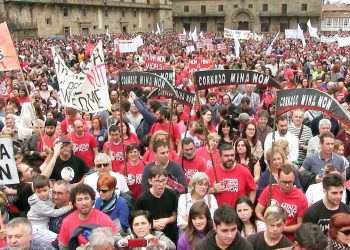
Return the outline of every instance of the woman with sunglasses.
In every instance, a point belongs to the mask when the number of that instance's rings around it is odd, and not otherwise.
[[[47,100],[50,96],[50,91],[52,88],[52,86],[50,90],[49,87],[49,86],[47,82],[43,81],[42,80],[39,84],[39,93],[41,97],[43,100]]]
[[[101,175],[97,182],[97,190],[99,193],[100,197],[96,199],[95,208],[103,212],[109,216],[115,224],[119,231],[123,235],[128,231],[129,227],[128,221],[129,217],[129,210],[127,202],[125,199],[117,195],[116,189],[117,181],[115,177],[108,175]]]
[[[337,213],[331,217],[329,227],[329,231],[328,246],[327,250],[349,250],[350,248],[350,215],[345,213]]]
[[[178,241],[177,248],[180,250],[190,250],[195,249],[199,241],[205,238],[206,234],[210,232],[213,228],[213,222],[210,211],[207,205],[204,201],[199,201],[193,204],[189,212],[188,225],[185,232],[181,234]]]

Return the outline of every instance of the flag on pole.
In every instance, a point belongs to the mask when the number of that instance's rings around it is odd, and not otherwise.
[[[266,54],[271,54],[272,50],[272,47],[278,36],[279,36],[280,32],[278,32],[276,36],[274,38],[266,51]]]
[[[161,34],[161,30],[158,22],[157,23],[157,29],[155,33],[156,35],[160,35]]]
[[[16,51],[14,47],[13,42],[10,35],[7,24],[6,22],[0,24],[0,71],[7,71],[21,69]]]
[[[193,41],[196,42],[198,41],[197,29],[195,26],[195,28],[191,35]]]
[[[306,45],[305,38],[303,32],[303,30],[301,29],[299,24],[298,23],[297,30],[297,39],[301,39],[302,41],[302,43],[303,49]]]
[[[184,27],[183,30],[182,34],[186,36],[186,31]]]
[[[107,27],[106,32],[106,36],[110,42],[111,39],[111,36],[109,32],[109,30]]]
[[[240,50],[240,43],[236,33],[231,34],[233,35],[234,42],[235,54],[236,57],[239,58]]]
[[[309,33],[310,37],[314,37],[320,39],[317,33],[317,28],[315,28],[311,26],[311,23],[310,18],[307,23]]]

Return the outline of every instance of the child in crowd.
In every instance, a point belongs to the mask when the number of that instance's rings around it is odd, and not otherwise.
[[[49,198],[49,180],[46,176],[38,175],[34,177],[33,184],[34,194],[28,198],[28,202],[31,207],[27,215],[28,218],[32,225],[33,232],[32,234],[33,240],[45,244],[49,244],[57,238],[57,234],[53,232],[48,230],[48,224],[51,217],[57,217],[62,215],[68,212],[72,209],[71,205],[63,207],[59,209],[54,209],[55,205]]]

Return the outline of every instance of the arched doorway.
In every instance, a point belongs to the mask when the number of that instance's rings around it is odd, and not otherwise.
[[[243,30],[250,30],[252,29],[254,20],[253,15],[250,10],[244,9],[239,9],[235,11],[234,11],[232,15],[231,21],[231,25],[232,29]]]

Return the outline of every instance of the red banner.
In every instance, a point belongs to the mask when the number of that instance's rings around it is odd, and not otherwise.
[[[155,55],[147,54],[149,55],[145,56],[145,63],[146,69],[151,70],[161,70],[165,68],[165,65],[166,59],[164,55]]]
[[[13,44],[6,22],[0,24],[0,71],[7,71],[21,69],[16,51]]]
[[[197,71],[208,70],[213,69],[214,65],[214,62],[208,59],[200,58],[196,58],[198,59],[193,59],[189,60],[189,73],[193,74],[192,73]]]

